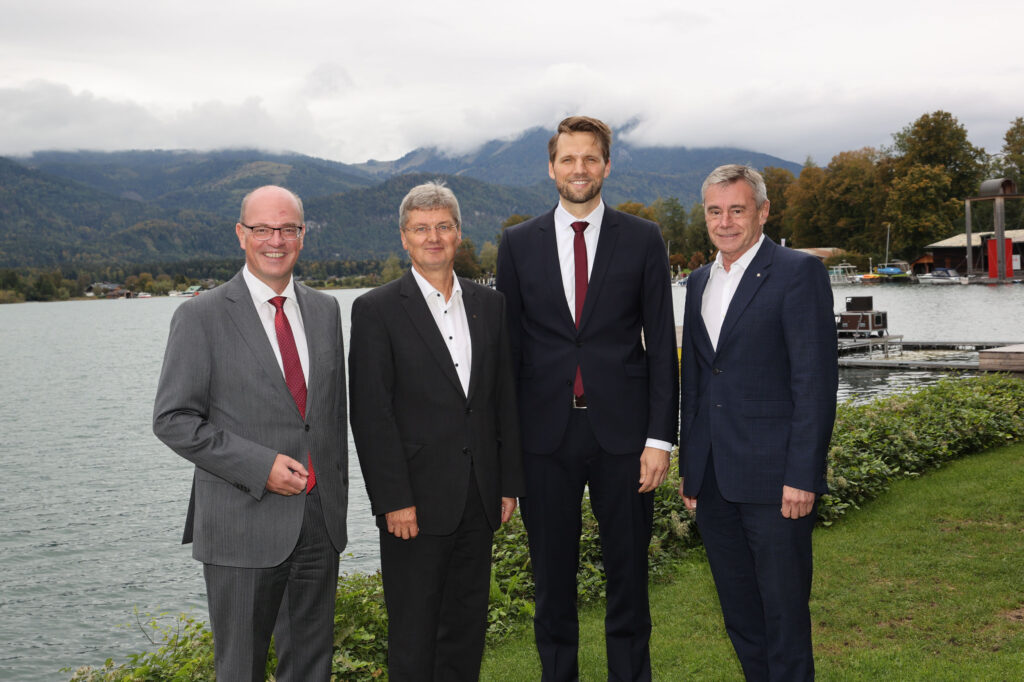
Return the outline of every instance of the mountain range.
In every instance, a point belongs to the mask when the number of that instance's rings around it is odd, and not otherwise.
[[[536,127],[513,139],[490,141],[469,154],[453,155],[431,147],[417,149],[396,160],[346,164],[302,155],[251,150],[189,151],[145,150],[113,152],[73,151],[41,151],[26,157],[0,157],[0,267],[35,267],[75,264],[145,263],[241,257],[233,229],[242,195],[256,186],[269,183],[285,185],[303,197],[308,228],[303,260],[361,260],[401,252],[397,229],[397,206],[410,187],[430,179],[443,178],[459,198],[466,235],[477,245],[497,238],[503,222],[512,214],[537,215],[555,204],[557,196],[547,173],[547,142],[551,132]],[[759,168],[777,166],[799,173],[800,165],[757,152],[731,148],[639,147],[618,140],[613,146],[611,175],[604,183],[604,197],[610,205],[632,200],[647,204],[660,197],[676,197],[686,206],[698,201],[699,185],[710,170],[723,163],[747,163]]]

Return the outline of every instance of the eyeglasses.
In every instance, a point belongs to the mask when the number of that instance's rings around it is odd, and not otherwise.
[[[239,223],[244,227],[252,231],[253,237],[259,241],[266,241],[270,239],[275,231],[280,232],[282,238],[286,241],[296,241],[301,235],[305,226],[288,225],[281,227],[272,227],[264,225],[259,225],[251,226],[243,223]]]
[[[404,231],[409,232],[421,237],[427,236],[431,231],[435,231],[440,236],[444,236],[449,234],[453,234],[459,230],[458,225],[451,225],[442,223],[434,226],[420,225],[403,228]]]

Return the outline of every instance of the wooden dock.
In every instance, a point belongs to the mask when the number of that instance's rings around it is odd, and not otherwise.
[[[1024,373],[1024,344],[1016,342],[936,341],[905,341],[901,335],[879,337],[839,339],[839,366],[850,368],[870,368],[975,371],[987,371]],[[979,360],[908,359],[903,357],[903,351],[935,350],[977,352]],[[868,357],[843,357],[853,353],[859,353],[868,352]]]

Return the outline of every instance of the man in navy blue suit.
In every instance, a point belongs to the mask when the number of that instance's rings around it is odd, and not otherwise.
[[[665,245],[656,224],[606,207],[601,198],[602,181],[609,175],[611,132],[600,120],[578,115],[563,120],[549,143],[549,172],[561,198],[555,209],[505,231],[499,249],[497,287],[505,296],[518,397],[527,495],[521,502],[536,584],[535,635],[545,681],[578,680],[577,572],[582,497],[586,486],[599,525],[607,584],[606,641],[609,680],[650,680],[647,548],[651,538],[654,489],[664,481],[677,431],[678,373],[670,279]]]
[[[684,319],[679,493],[695,515],[717,588],[727,630],[747,680],[811,680],[814,676],[809,599],[812,574],[811,534],[816,520],[817,497],[826,491],[826,459],[836,410],[837,348],[831,287],[825,267],[814,257],[779,246],[762,234],[769,210],[764,180],[756,170],[745,166],[729,165],[716,168],[705,181],[702,189],[708,233],[718,252],[715,261],[695,271],[688,279]]]

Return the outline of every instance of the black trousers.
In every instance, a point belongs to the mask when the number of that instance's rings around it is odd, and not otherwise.
[[[273,633],[278,661],[276,679],[280,682],[304,682],[330,679],[333,638],[334,612],[339,566],[339,556],[332,544],[325,524],[318,489],[316,485],[306,497],[303,524],[295,549],[285,562],[272,568],[245,568],[204,564],[212,632],[214,637],[214,656],[217,679],[225,681],[264,681],[268,649]]]
[[[652,531],[653,493],[639,494],[640,452],[629,455],[610,454],[602,450],[594,437],[585,410],[573,410],[563,441],[553,455],[524,454],[528,496],[522,500],[521,511],[527,529],[536,587],[535,636],[542,667],[542,681],[578,680],[578,649],[577,580],[583,489],[589,488],[591,506],[598,522],[606,577],[607,605],[605,623],[608,680],[651,680],[649,646],[651,627],[648,597],[648,572],[647,553]]]
[[[393,682],[469,682],[478,680],[486,634],[493,532],[487,521],[474,476],[471,472],[466,505],[460,525],[453,534],[442,536],[420,534],[415,538],[404,540],[388,532],[385,526],[380,529],[381,569],[389,623],[388,661],[389,679]]]
[[[817,503],[809,515],[793,520],[781,515],[781,488],[779,503],[767,505],[729,502],[722,498],[710,457],[698,498],[696,520],[708,557],[722,609],[726,628],[748,681],[795,682],[814,679],[814,672],[809,605],[812,576],[812,556],[811,537],[817,516]]]

